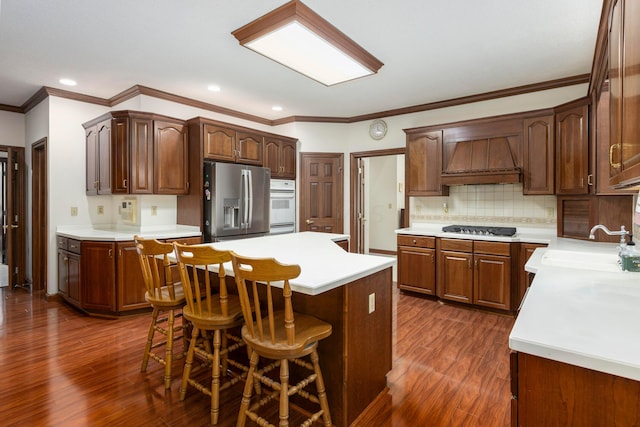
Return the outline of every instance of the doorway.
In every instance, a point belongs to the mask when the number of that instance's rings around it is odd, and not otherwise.
[[[350,215],[351,245],[353,252],[362,253],[375,253],[385,255],[395,255],[395,229],[400,228],[400,221],[404,200],[404,148],[351,153],[351,192]],[[396,168],[396,164],[402,165]]]
[[[43,138],[32,145],[32,234],[32,280],[33,290],[42,290],[47,288],[47,238],[48,234],[47,209],[47,138]]]
[[[2,222],[2,230],[0,234],[0,286],[13,288],[25,285],[26,244],[25,239],[26,234],[25,209],[25,174],[24,147],[0,146],[0,170],[2,178],[0,185],[0,214]]]

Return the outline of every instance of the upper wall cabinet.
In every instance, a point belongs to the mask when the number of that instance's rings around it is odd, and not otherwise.
[[[187,128],[181,120],[141,112],[129,111],[113,111],[84,124],[86,137],[86,195],[107,194],[186,194],[188,186],[188,143]]]
[[[112,121],[110,117],[90,124],[85,126],[86,158],[86,195],[112,194],[111,177],[111,137]]]
[[[257,133],[249,132],[243,130],[239,130],[217,122],[201,118],[197,118],[190,121],[196,125],[199,131],[199,135],[194,135],[198,140],[199,145],[202,145],[203,153],[203,157],[206,159],[238,163],[261,166],[263,165],[263,136]]]
[[[554,114],[530,118],[525,118],[523,124],[524,130],[523,134],[524,138],[523,153],[523,194],[530,195],[551,195],[555,193],[555,185],[554,180],[555,172],[554,168],[555,148]]]
[[[590,190],[591,177],[589,173],[589,114],[589,99],[585,98],[556,108],[555,124],[556,128],[555,138],[556,146],[556,195],[581,195],[588,194]]]
[[[264,166],[270,169],[272,178],[289,179],[296,179],[297,149],[297,141],[271,137],[265,137],[264,142]]]
[[[609,162],[614,171],[609,183],[616,188],[630,186],[640,183],[640,125],[638,121],[640,114],[640,65],[640,2],[633,0],[614,0],[610,18],[609,33],[609,74],[610,96],[610,139]]]
[[[181,121],[159,120],[155,120],[154,123],[153,157],[155,166],[153,170],[154,190],[154,194],[187,194],[189,183],[188,164],[188,129],[185,123]]]
[[[406,193],[407,196],[431,196],[448,195],[448,187],[442,186],[441,182],[442,162],[442,131],[419,131],[407,130],[405,165]]]

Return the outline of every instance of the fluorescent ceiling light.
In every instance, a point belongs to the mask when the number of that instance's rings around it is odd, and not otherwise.
[[[242,45],[328,86],[376,73],[384,64],[298,0],[293,0],[246,25],[232,32]]]

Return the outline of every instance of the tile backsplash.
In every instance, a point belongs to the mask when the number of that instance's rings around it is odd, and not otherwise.
[[[555,227],[557,219],[556,204],[556,199],[555,195],[535,196],[524,196],[521,182],[516,184],[470,185],[453,186],[449,187],[449,196],[431,197],[412,197],[410,203],[410,216],[411,222],[433,221],[445,221],[453,223],[471,222],[476,223],[515,223],[536,224],[549,227]]]

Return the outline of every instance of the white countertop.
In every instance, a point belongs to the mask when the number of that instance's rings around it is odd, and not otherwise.
[[[561,250],[590,253],[617,253],[617,244],[603,243],[558,238],[546,249],[537,249],[525,268],[537,274],[525,297],[509,339],[510,348],[517,351],[619,376],[640,381],[640,273],[623,271],[609,272],[545,265],[541,261],[546,250]]]
[[[302,232],[220,242],[210,243],[213,247],[223,250],[232,250],[241,255],[251,257],[272,257],[285,264],[299,264],[301,268],[300,276],[290,281],[291,291],[312,295],[316,295],[341,286],[387,268],[395,264],[395,258],[382,256],[358,254],[344,251],[335,241],[344,240],[349,235],[311,232]],[[226,274],[233,275],[233,270],[231,264],[225,266]]]
[[[182,225],[170,225],[168,226],[158,226],[137,228],[133,227],[112,227],[108,226],[102,227],[78,226],[58,226],[56,232],[58,235],[79,240],[104,241],[132,241],[135,234],[145,238],[164,239],[200,236],[201,234],[199,227]]]
[[[413,225],[409,228],[395,230],[396,234],[415,235],[431,236],[435,237],[478,240],[509,242],[538,243],[547,244],[556,239],[556,228],[528,227],[515,224],[507,225],[516,228],[516,234],[513,236],[497,236],[477,235],[460,233],[444,232],[442,230],[443,226],[452,224],[434,223],[419,223]]]

